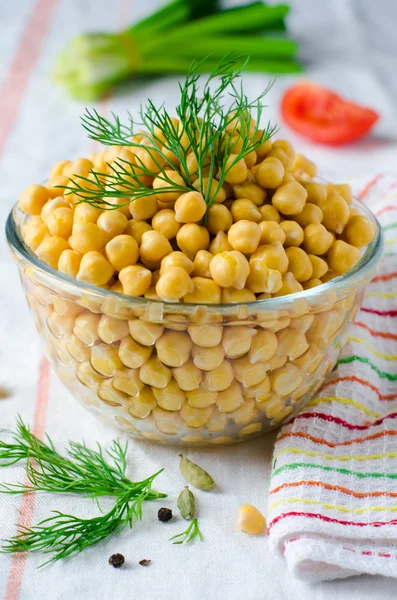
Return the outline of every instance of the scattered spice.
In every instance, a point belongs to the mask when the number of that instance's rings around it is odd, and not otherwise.
[[[185,520],[190,520],[194,517],[195,509],[195,502],[193,494],[189,488],[186,485],[178,496],[177,505],[181,515]]]
[[[144,560],[140,560],[139,563],[142,566],[146,566],[150,564],[151,562],[151,560],[149,559],[142,559]]]
[[[163,508],[165,507],[161,508],[160,508],[158,512],[158,517],[159,521],[164,522],[166,522],[172,519],[172,510],[168,508]]]
[[[125,560],[124,556],[121,554],[117,553],[112,555],[111,555],[108,562],[109,562],[109,564],[116,568],[119,568],[124,564]]]
[[[211,476],[203,469],[195,463],[179,454],[180,460],[179,468],[181,473],[186,480],[198,489],[205,491],[211,490],[215,487],[215,483]]]

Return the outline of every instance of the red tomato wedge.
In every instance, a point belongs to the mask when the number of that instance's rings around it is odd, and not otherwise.
[[[316,142],[328,145],[340,145],[349,143],[365,135],[373,126],[379,118],[378,112],[349,101],[343,98],[332,91],[310,82],[300,82],[286,90],[281,100],[281,114],[286,124],[294,131]]]

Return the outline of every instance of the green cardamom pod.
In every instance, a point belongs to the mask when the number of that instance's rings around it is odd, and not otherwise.
[[[196,464],[190,460],[186,458],[181,454],[179,454],[180,460],[179,468],[182,475],[185,479],[195,487],[201,490],[206,491],[213,489],[215,487],[215,483],[211,476],[203,469]]]
[[[190,520],[194,517],[195,509],[195,502],[193,494],[189,488],[185,486],[178,496],[177,505],[181,515],[185,520]]]

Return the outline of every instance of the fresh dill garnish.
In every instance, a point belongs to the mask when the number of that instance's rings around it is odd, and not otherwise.
[[[181,193],[197,189],[202,193],[208,206],[212,203],[225,182],[230,171],[240,161],[263,145],[275,132],[276,128],[268,124],[264,130],[259,128],[264,106],[262,101],[269,89],[270,85],[253,101],[249,101],[239,79],[247,61],[241,67],[241,57],[231,58],[226,56],[206,79],[200,89],[201,77],[199,73],[204,61],[192,65],[183,84],[179,84],[180,100],[176,110],[177,119],[172,118],[164,105],[157,107],[150,99],[140,110],[140,122],[135,122],[130,114],[128,124],[122,123],[117,115],[113,114],[111,120],[101,116],[95,109],[86,111],[81,121],[90,138],[107,146],[121,146],[131,150],[134,160],[120,158],[108,163],[108,174],[92,169],[88,177],[74,175],[64,194],[75,194],[78,202],[86,202],[103,209],[113,209],[117,207],[105,198],[120,198],[126,200],[125,204],[142,197],[171,192]],[[194,170],[189,165],[188,155],[194,156]],[[173,172],[179,175],[179,184],[169,175]],[[154,179],[158,180],[156,188],[151,187]],[[142,152],[146,153],[147,160],[142,160]],[[226,97],[229,101],[225,107]]]
[[[0,484],[0,492],[14,494],[37,491],[80,494],[94,498],[98,502],[98,497],[111,496],[117,499],[112,509],[96,517],[84,519],[54,510],[54,515],[31,527],[19,526],[17,535],[3,542],[2,552],[39,551],[50,554],[51,558],[45,564],[64,558],[94,545],[128,526],[132,527],[133,519],[142,519],[142,506],[144,501],[167,497],[166,494],[160,493],[152,489],[153,480],[163,471],[161,470],[141,482],[133,482],[126,477],[127,462],[126,458],[128,445],[123,446],[115,440],[109,450],[104,451],[99,444],[97,450],[90,449],[84,444],[69,442],[66,458],[59,454],[48,436],[46,442],[39,440],[19,418],[17,422],[17,431],[10,432],[10,441],[0,441],[0,466],[9,466],[25,459],[28,484]]]
[[[197,536],[203,542],[203,537],[198,524],[198,519],[194,518],[189,525],[185,531],[174,536],[169,539],[172,540],[177,540],[172,543],[175,544],[180,544],[187,543],[193,541]]]

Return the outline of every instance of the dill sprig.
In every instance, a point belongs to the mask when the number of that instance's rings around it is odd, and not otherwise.
[[[175,544],[180,544],[187,543],[193,541],[197,536],[203,542],[203,537],[198,524],[198,519],[194,518],[189,525],[185,531],[176,535],[171,537],[170,540],[177,540],[172,543]]]
[[[153,480],[161,473],[162,469],[143,481],[133,482],[126,477],[128,444],[122,445],[116,439],[108,450],[104,451],[99,444],[96,450],[90,449],[83,443],[69,442],[66,457],[57,452],[51,439],[47,436],[45,442],[38,439],[23,422],[21,418],[18,418],[16,432],[10,432],[10,441],[0,440],[0,466],[10,466],[25,459],[28,484],[18,484],[1,483],[0,488],[1,493],[18,494],[36,491],[81,494],[94,498],[97,502],[100,496],[113,496],[116,500],[112,509],[96,517],[85,519],[55,511],[53,515],[32,527],[19,526],[17,535],[3,542],[2,552],[23,552],[28,550],[48,553],[52,556],[45,564],[64,558],[96,544],[128,526],[132,527],[133,519],[142,519],[142,506],[144,501],[166,497],[166,495],[152,489]]]
[[[103,209],[114,209],[115,205],[105,198],[121,198],[126,200],[125,204],[145,196],[158,195],[172,191],[181,193],[199,188],[209,206],[225,182],[228,174],[239,161],[256,150],[277,130],[269,124],[262,131],[259,127],[264,107],[262,100],[269,90],[270,85],[253,101],[249,101],[244,91],[240,76],[248,61],[241,66],[241,57],[225,57],[205,80],[201,90],[201,78],[200,74],[204,61],[193,63],[183,84],[179,84],[180,98],[176,111],[179,121],[172,118],[164,105],[156,106],[150,99],[140,110],[140,122],[135,122],[132,116],[128,114],[128,123],[122,123],[119,117],[113,113],[111,120],[102,116],[94,109],[86,111],[82,118],[82,124],[91,139],[107,146],[121,146],[132,149],[134,162],[119,158],[107,164],[109,172],[105,173],[92,169],[88,177],[74,175],[69,185],[65,187],[65,194],[75,194],[80,202],[86,202]],[[187,157],[192,153],[197,164],[195,172],[198,182],[194,187]],[[133,151],[138,148],[143,149],[152,160],[145,161]],[[169,176],[169,171],[175,171],[182,179],[183,183],[176,184]],[[164,183],[164,187],[151,187],[154,178]],[[151,162],[151,169],[146,165]]]

